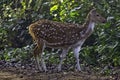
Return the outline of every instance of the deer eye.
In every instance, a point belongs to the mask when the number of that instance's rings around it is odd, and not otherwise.
[[[95,16],[100,16],[98,14]]]

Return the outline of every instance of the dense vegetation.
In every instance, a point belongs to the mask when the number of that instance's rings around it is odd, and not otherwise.
[[[0,60],[15,61],[21,61],[33,58],[32,55],[32,51],[34,46],[31,37],[28,33],[28,27],[31,23],[36,21],[40,19],[47,19],[62,22],[77,23],[82,24],[85,20],[87,13],[94,7],[104,16],[105,16],[108,22],[105,24],[98,24],[95,29],[95,31],[87,40],[83,46],[83,47],[81,51],[80,59],[83,66],[92,66],[92,68],[96,70],[99,69],[104,72],[109,74],[111,70],[112,69],[116,67],[120,66],[120,1],[118,0],[1,0],[0,3],[0,54]],[[54,63],[58,63],[58,57],[56,60],[55,54],[50,55],[47,50],[45,52],[46,60],[53,64]],[[67,59],[64,63],[75,64],[73,60],[74,58],[72,52],[70,52]],[[50,52],[49,53],[53,52],[48,51]]]

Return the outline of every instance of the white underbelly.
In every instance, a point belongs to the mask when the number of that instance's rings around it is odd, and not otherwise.
[[[71,47],[75,48],[74,47],[82,46],[85,41],[85,39],[83,39],[77,42],[77,43],[72,45]]]

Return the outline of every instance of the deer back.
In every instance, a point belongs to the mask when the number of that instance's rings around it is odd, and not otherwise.
[[[48,20],[40,20],[36,22],[32,24],[31,24],[29,28],[30,28],[29,31],[30,29],[30,34],[32,34],[34,39],[39,40],[41,39],[49,45],[54,46],[62,46],[75,44],[77,42],[81,39],[80,33],[82,30],[84,28],[76,24],[64,23],[57,22]]]

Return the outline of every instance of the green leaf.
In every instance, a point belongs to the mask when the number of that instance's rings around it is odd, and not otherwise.
[[[58,5],[55,5],[49,9],[51,10],[49,11],[53,11],[58,9]]]

